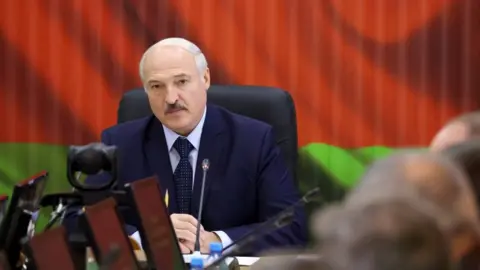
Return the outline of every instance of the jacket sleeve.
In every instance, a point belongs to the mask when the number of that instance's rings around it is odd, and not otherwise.
[[[272,130],[270,127],[264,137],[261,149],[257,176],[258,194],[258,202],[259,220],[264,221],[278,213],[298,201],[300,197],[291,174],[288,169],[280,152],[280,149],[276,146]],[[248,250],[256,254],[267,249],[278,247],[303,247],[307,241],[307,227],[305,214],[303,206],[300,206],[295,209],[294,221],[290,224],[283,228],[260,237]],[[234,242],[257,227],[261,223],[257,223],[223,230]]]

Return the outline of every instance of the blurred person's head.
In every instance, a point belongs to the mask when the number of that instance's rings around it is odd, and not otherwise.
[[[210,86],[210,75],[207,62],[205,57],[201,50],[193,43],[183,38],[169,38],[162,40],[148,48],[142,57],[139,66],[139,72],[143,85],[148,97],[151,108],[154,114],[164,126],[181,135],[187,135],[195,128],[202,118],[205,111],[207,99],[207,91]]]
[[[398,200],[390,200],[353,208],[345,208],[337,206],[332,206],[314,216],[312,228],[319,244],[319,252],[325,265],[322,269],[335,270],[432,270],[450,270],[451,261],[447,242],[444,235],[438,227],[435,220],[407,202]]]
[[[480,139],[472,139],[456,144],[444,149],[441,153],[450,158],[463,168],[469,179],[474,191],[476,198],[477,206],[480,206]],[[477,247],[464,257],[461,262],[461,269],[478,269],[480,265],[480,245],[477,244]]]
[[[432,141],[429,148],[433,151],[440,151],[450,146],[467,140],[472,138],[479,137],[480,139],[480,112],[472,112],[460,116],[448,122],[435,136]]]
[[[358,184],[348,195],[345,203],[347,207],[356,207],[390,200],[396,198],[414,203],[423,211],[434,216],[439,226],[449,239],[453,259],[458,260],[472,249],[477,243],[479,236],[479,221],[477,207],[473,191],[467,177],[461,168],[448,158],[437,154],[426,152],[403,152],[375,162],[367,171]]]

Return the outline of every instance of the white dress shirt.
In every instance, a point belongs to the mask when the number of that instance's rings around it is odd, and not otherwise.
[[[189,155],[189,161],[192,167],[193,172],[193,176],[195,176],[196,164],[197,164],[198,154],[200,147],[200,143],[201,137],[206,115],[206,107],[204,113],[200,121],[193,131],[186,137],[191,144],[192,144],[193,148]],[[172,167],[172,173],[174,172],[177,166],[180,161],[180,155],[173,146],[179,135],[162,124],[166,140],[167,148],[169,151],[169,156]],[[215,231],[214,233],[220,238],[222,243],[223,247],[229,246],[232,242],[231,238],[223,231]],[[141,241],[138,232],[135,232],[132,236],[137,242],[141,244]],[[194,179],[192,179],[192,193],[193,191],[193,187],[195,183]]]

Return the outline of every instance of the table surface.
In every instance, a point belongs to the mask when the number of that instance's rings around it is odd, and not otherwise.
[[[96,262],[94,261],[92,253],[91,253],[89,249],[88,254],[88,259],[87,270],[98,270],[99,268]],[[138,260],[138,261],[143,262],[141,261],[146,261],[145,253],[143,251],[139,250],[135,250],[135,254]],[[240,266],[240,269],[242,270],[246,270],[250,269],[250,266]]]

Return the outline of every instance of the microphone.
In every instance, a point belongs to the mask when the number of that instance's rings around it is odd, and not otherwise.
[[[197,218],[196,238],[194,248],[194,253],[200,254],[200,236],[201,222],[203,209],[204,193],[206,179],[208,170],[209,170],[210,163],[208,159],[204,159],[202,162],[201,166],[203,173],[201,187],[201,193],[200,197],[199,210]]]
[[[286,208],[276,215],[266,221],[253,230],[247,233],[240,238],[223,249],[223,255],[209,265],[207,269],[218,265],[224,260],[228,257],[230,257],[236,253],[240,252],[242,249],[262,235],[267,234],[275,230],[279,229],[288,225],[293,221],[296,207],[309,203],[314,199],[319,192],[321,188],[317,187],[307,192],[302,198],[301,198],[293,204]]]
[[[256,229],[244,236],[241,241],[236,242],[236,246],[225,252],[221,256],[205,268],[208,269],[213,269],[213,267],[218,266],[221,262],[227,258],[232,256],[236,253],[240,252],[242,249],[262,235],[267,234],[275,230],[280,229],[288,225],[293,221],[294,217],[294,210],[290,209],[287,211],[283,211],[273,219],[271,219],[264,223]]]
[[[294,212],[295,208],[301,205],[309,203],[314,199],[319,192],[321,188],[317,187],[309,191],[301,198],[293,204],[288,207],[275,216],[265,222],[255,229],[248,233],[247,233],[229,245],[223,248],[222,252],[228,250],[229,248],[242,242],[247,238],[260,232],[270,227],[272,223],[281,218],[285,213]]]

